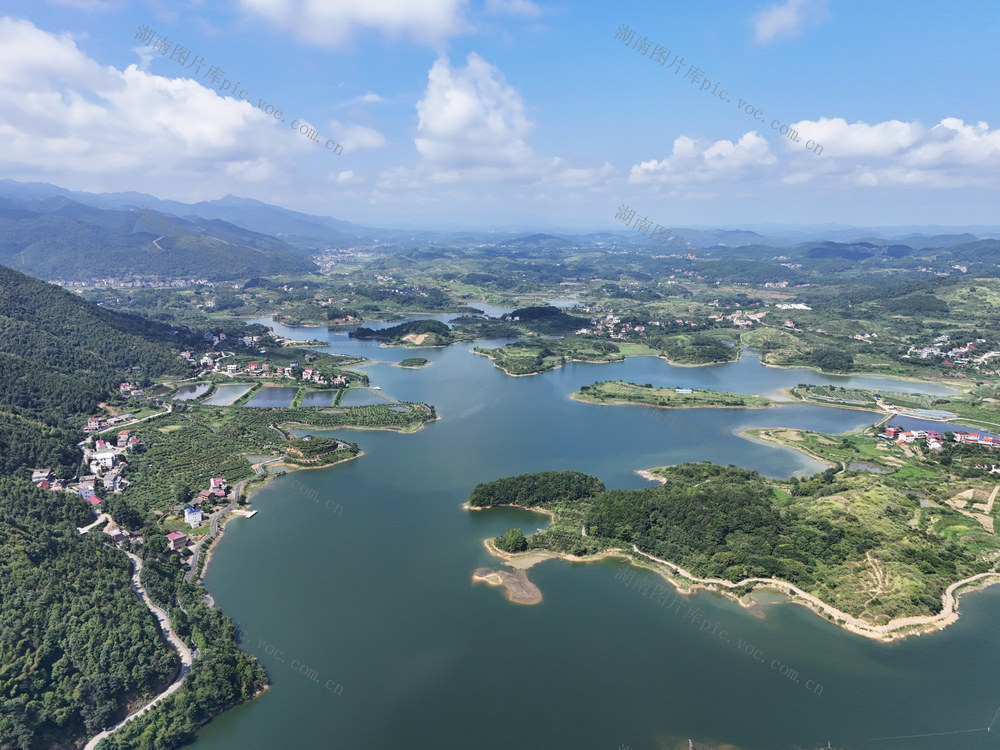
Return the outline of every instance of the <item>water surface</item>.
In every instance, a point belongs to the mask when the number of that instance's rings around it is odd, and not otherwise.
[[[478,482],[522,472],[569,468],[597,475],[610,487],[649,486],[634,470],[695,459],[737,464],[776,477],[811,473],[825,467],[793,450],[738,436],[749,426],[785,426],[837,433],[862,428],[880,417],[868,412],[792,403],[760,410],[720,409],[676,410],[589,405],[568,398],[581,385],[605,378],[759,393],[803,382],[916,390],[915,384],[874,378],[833,378],[810,371],[763,368],[753,357],[711,368],[675,368],[654,357],[607,365],[573,363],[537,377],[509,378],[464,345],[422,352],[435,366],[414,372],[380,364],[367,368],[373,382],[397,398],[433,403],[442,419],[414,434],[346,430],[335,433],[360,444],[366,455],[343,465],[281,477],[254,497],[255,519],[237,519],[228,527],[205,580],[217,603],[246,630],[243,647],[264,662],[274,686],[263,697],[224,714],[199,732],[198,747],[226,750],[249,748],[460,749],[491,750],[573,748],[652,750],[724,742],[746,750],[834,747],[921,750],[996,747],[985,732],[896,740],[876,738],[986,728],[1000,700],[999,588],[964,598],[960,623],[940,633],[886,646],[854,636],[780,597],[765,597],[762,619],[717,595],[701,593],[662,605],[670,590],[659,578],[615,562],[577,564],[549,560],[530,571],[545,599],[533,608],[510,604],[502,591],[470,580],[475,568],[496,565],[481,543],[515,525],[529,533],[548,523],[544,515],[511,509],[468,513],[460,507]],[[411,350],[382,348],[378,359],[397,361]],[[326,334],[296,329],[299,339]]]

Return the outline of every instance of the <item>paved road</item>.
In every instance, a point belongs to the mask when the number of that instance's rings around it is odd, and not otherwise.
[[[169,618],[165,611],[151,602],[147,593],[141,583],[140,576],[142,565],[141,559],[130,552],[126,552],[134,567],[132,578],[132,585],[138,597],[150,610],[157,619],[163,632],[174,649],[178,651],[182,665],[179,675],[173,683],[139,710],[128,716],[116,725],[104,730],[89,741],[85,746],[84,750],[94,750],[100,741],[121,727],[147,711],[180,688],[185,677],[190,672],[194,657],[190,649],[179,639],[170,626]]]
[[[98,516],[97,520],[84,527],[77,527],[78,533],[85,534],[97,526],[107,522],[112,521],[111,516],[106,513],[102,513]]]
[[[219,521],[226,514],[234,509],[245,485],[249,480],[244,480],[235,484],[232,490],[232,501],[222,509],[211,516],[210,521],[210,532],[191,548],[193,553],[189,569],[184,578],[188,581],[192,580],[198,568],[198,563],[203,546],[208,539],[212,538],[217,534]],[[258,475],[265,471],[259,463],[254,468]]]

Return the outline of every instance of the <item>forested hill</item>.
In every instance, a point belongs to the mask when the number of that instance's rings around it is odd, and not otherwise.
[[[29,201],[0,198],[0,261],[45,279],[80,280],[110,277],[121,278],[202,279],[217,280],[291,272],[303,273],[315,269],[315,265],[299,250],[279,239],[247,230],[224,221],[192,218],[183,219],[135,210],[107,210],[80,204],[65,198]]]
[[[98,401],[120,382],[124,374],[134,381],[166,373],[183,374],[188,367],[170,345],[185,339],[187,331],[175,334],[170,327],[138,317],[106,310],[83,300],[71,293],[0,265],[0,411],[10,411],[56,424],[65,424],[67,416],[91,413]]]

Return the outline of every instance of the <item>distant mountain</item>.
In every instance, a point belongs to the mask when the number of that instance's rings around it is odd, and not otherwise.
[[[530,235],[511,239],[497,243],[498,247],[534,248],[538,249],[553,248],[564,248],[574,246],[579,243],[564,238],[542,233],[538,233]]]
[[[298,249],[276,238],[250,231],[220,220],[184,219],[158,223],[161,217],[136,210],[104,209],[80,203],[64,196],[52,196],[41,198],[0,198],[0,262],[39,277],[52,280],[85,280],[103,278],[146,278],[223,280],[254,276],[315,271],[315,264]]]
[[[109,210],[130,210],[143,206],[193,222],[199,219],[227,222],[250,231],[278,238],[290,244],[311,250],[373,241],[380,238],[386,241],[400,241],[422,234],[414,231],[387,231],[369,228],[330,217],[317,216],[289,210],[251,199],[228,195],[220,199],[189,204],[168,200],[163,200],[147,194],[132,192],[94,194],[69,190],[43,183],[22,183],[0,179],[0,196],[15,199],[42,199],[56,197],[68,198],[79,203]]]

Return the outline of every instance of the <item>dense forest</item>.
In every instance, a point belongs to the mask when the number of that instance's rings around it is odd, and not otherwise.
[[[97,731],[123,715],[129,701],[158,692],[179,667],[176,653],[164,642],[148,609],[136,598],[131,587],[131,568],[125,554],[104,544],[104,534],[80,535],[75,528],[94,518],[89,506],[79,497],[40,490],[23,480],[0,477],[0,739],[0,746],[20,750],[47,748]]]
[[[565,470],[561,471],[550,471],[503,478],[477,485],[470,495],[469,504],[473,507],[489,507],[501,505],[516,505],[528,507],[560,501],[570,501],[590,497],[604,490],[604,485],[599,479],[580,472]]]
[[[386,341],[398,341],[408,336],[419,336],[425,334],[431,334],[438,340],[443,342],[450,340],[451,332],[447,325],[437,320],[416,320],[381,329],[373,329],[365,327],[361,327],[349,333],[350,337],[365,339],[374,339]]]
[[[69,415],[90,413],[96,408],[96,403],[120,383],[124,374],[140,384],[153,375],[186,373],[189,368],[177,355],[172,346],[190,341],[190,333],[175,334],[171,328],[139,317],[102,309],[68,292],[0,265],[0,381],[5,385],[0,391],[0,408],[44,420],[53,424],[67,424]]]
[[[0,266],[0,490],[0,747],[21,750],[67,747],[122,718],[135,703],[148,700],[174,678],[180,665],[176,653],[164,640],[153,616],[131,589],[131,562],[99,530],[82,536],[76,529],[94,520],[93,508],[74,493],[41,490],[23,478],[32,467],[47,466],[64,479],[76,474],[79,466],[78,427],[99,401],[116,399],[117,384],[126,379],[141,384],[163,373],[184,374],[189,370],[173,349],[191,341],[191,333],[100,308],[54,286]],[[201,653],[183,687],[162,709],[150,713],[113,738],[115,746],[164,750],[190,737],[194,728],[227,705],[250,697],[264,686],[264,673],[255,660],[237,649],[231,621],[204,603],[204,590],[183,582],[177,556],[167,553],[166,541],[153,521],[122,495],[113,495],[104,507],[127,528],[145,532],[143,580],[154,600],[166,607],[179,634]]]

